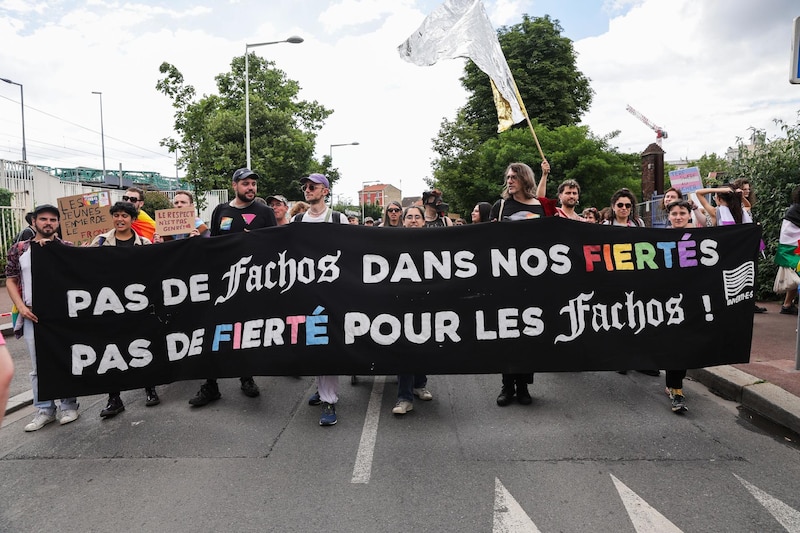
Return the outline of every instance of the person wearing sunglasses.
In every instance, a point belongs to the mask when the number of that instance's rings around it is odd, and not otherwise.
[[[269,206],[256,201],[259,175],[248,168],[240,168],[233,173],[231,185],[235,195],[232,201],[217,205],[213,211],[209,225],[211,237],[227,235],[269,227],[277,226],[275,214]],[[220,400],[221,396],[216,378],[209,378],[201,387],[195,397],[188,401],[194,407],[202,407],[213,401]],[[240,380],[242,393],[246,396],[252,398],[260,396],[260,391],[252,376],[242,376]]]
[[[635,195],[626,187],[615,192],[611,199],[611,209],[613,213],[611,219],[603,222],[604,225],[608,225],[628,227],[644,227],[644,222],[636,214],[636,209],[637,201]]]
[[[331,191],[329,180],[322,174],[314,173],[300,180],[302,190],[306,201],[309,205],[309,209],[304,213],[300,214],[293,218],[291,222],[348,224],[347,218],[341,213],[330,208],[325,201]],[[338,400],[339,375],[332,376],[317,376],[317,391],[309,398],[308,403],[313,406],[322,404],[322,412],[319,422],[319,426],[331,426],[336,424],[338,420],[335,406]]]
[[[147,239],[153,243],[156,226],[155,221],[142,209],[144,204],[144,191],[136,187],[132,187],[127,189],[121,200],[133,204],[136,210],[136,214],[132,226],[133,231],[138,235]]]
[[[500,198],[493,206],[489,217],[492,222],[502,222],[537,219],[546,216],[556,216],[556,200],[543,197],[536,197],[537,185],[533,170],[527,164],[516,162],[509,164],[505,171],[505,185]],[[517,402],[523,405],[530,405],[533,401],[527,386],[533,384],[533,373],[502,373],[502,389],[496,400],[497,406],[507,406],[516,398]],[[546,160],[541,165],[543,180],[550,171],[550,165]]]
[[[402,214],[402,205],[397,201],[391,201],[386,208],[383,219],[382,227],[403,227]]]

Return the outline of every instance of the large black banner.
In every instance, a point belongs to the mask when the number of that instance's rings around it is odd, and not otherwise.
[[[209,239],[197,238],[135,248],[79,248],[54,245],[33,248],[33,308],[39,319],[35,330],[41,398],[83,395],[189,379],[251,375],[349,375],[415,373],[440,374],[634,369],[681,369],[748,361],[752,334],[755,266],[761,231],[755,224],[685,230],[618,228],[554,219],[427,229],[372,228],[329,224],[298,224]]]

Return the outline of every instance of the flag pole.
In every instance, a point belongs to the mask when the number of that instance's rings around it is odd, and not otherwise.
[[[533,137],[538,150],[543,161],[548,161],[545,157],[537,136],[531,121],[528,115],[527,110],[522,99],[517,87],[516,82],[512,76],[512,80],[514,87],[514,91],[521,110],[525,118]]]

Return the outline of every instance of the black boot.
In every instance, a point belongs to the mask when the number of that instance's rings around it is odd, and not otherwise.
[[[517,383],[516,388],[516,394],[518,403],[522,405],[530,405],[532,402],[532,398],[528,390],[527,384]]]
[[[100,414],[101,418],[110,418],[115,416],[125,410],[124,405],[118,393],[117,395],[109,395],[108,402],[106,408],[102,410]]]
[[[501,390],[501,392],[498,396],[496,400],[498,406],[507,406],[512,402],[515,395],[515,389],[513,385],[504,385]]]
[[[155,387],[145,388],[146,396],[146,401],[145,405],[148,407],[153,406],[160,404],[160,399],[156,391]]]

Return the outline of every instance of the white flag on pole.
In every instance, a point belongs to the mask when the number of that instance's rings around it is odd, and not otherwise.
[[[514,80],[503,53],[495,30],[492,26],[481,0],[447,0],[424,20],[422,24],[398,49],[401,57],[405,60],[420,66],[431,66],[441,59],[449,59],[463,57],[471,59],[477,67],[490,77],[499,120],[498,131],[501,132],[526,119],[527,113],[519,97]]]

